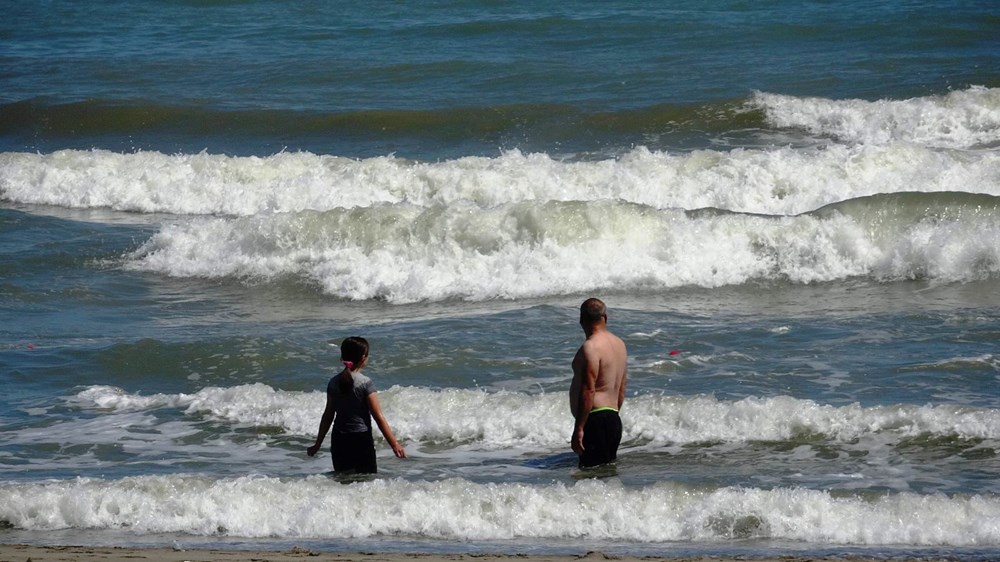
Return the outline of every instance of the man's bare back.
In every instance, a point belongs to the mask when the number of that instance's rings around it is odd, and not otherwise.
[[[590,377],[594,377],[592,402],[587,411],[599,408],[609,408],[620,409],[624,399],[625,380],[627,371],[627,351],[624,342],[609,331],[596,332],[583,343],[577,352],[572,364],[574,375],[570,391],[570,403],[572,415],[577,419],[580,415],[583,398],[581,391],[585,381]],[[592,367],[596,367],[596,378],[592,371]]]
[[[581,305],[580,324],[588,338],[577,352],[572,364],[574,374],[569,393],[570,406],[575,422],[571,440],[573,449],[583,460],[585,427],[591,414],[600,411],[614,411],[616,417],[623,403],[627,381],[627,349],[625,343],[607,329],[607,315],[604,303],[597,299],[589,299]],[[617,449],[617,440],[609,453],[612,461]],[[618,441],[621,434],[618,429]]]

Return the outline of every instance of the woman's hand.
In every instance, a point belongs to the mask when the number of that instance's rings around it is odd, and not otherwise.
[[[391,446],[394,454],[397,458],[406,458],[407,456],[404,448],[398,442],[394,442]]]

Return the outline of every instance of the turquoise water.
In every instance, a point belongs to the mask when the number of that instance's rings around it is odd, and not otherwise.
[[[698,7],[455,2],[420,6],[177,1],[153,4],[40,2],[9,6],[0,27],[0,370],[0,542],[465,552],[608,552],[642,554],[815,554],[993,559],[1000,544],[998,298],[1000,271],[1000,93],[996,8],[987,3],[826,4],[717,2]],[[630,345],[630,384],[622,415],[626,433],[617,466],[595,475],[578,471],[568,445],[570,359],[582,340],[575,307],[591,294],[608,301],[612,328]],[[347,484],[329,477],[330,457],[306,458],[322,409],[326,381],[339,364],[335,341],[359,333],[374,344],[369,368],[388,418],[412,457],[399,462],[379,440],[380,476]]]

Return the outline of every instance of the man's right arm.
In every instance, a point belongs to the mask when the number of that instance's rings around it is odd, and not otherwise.
[[[628,377],[627,362],[626,358],[626,365],[623,369],[622,378],[619,386],[618,401],[618,410],[620,411],[622,407],[624,402]]]

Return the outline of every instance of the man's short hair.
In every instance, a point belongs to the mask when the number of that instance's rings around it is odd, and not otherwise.
[[[596,298],[589,298],[582,303],[580,309],[580,321],[592,325],[597,323],[602,320],[606,321],[607,315],[605,303]]]

